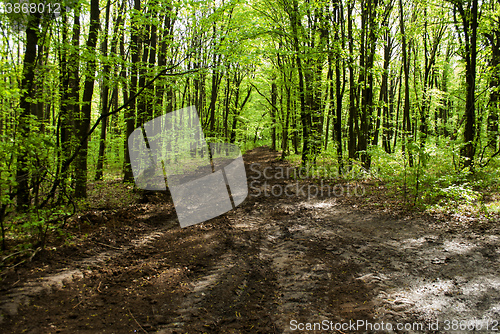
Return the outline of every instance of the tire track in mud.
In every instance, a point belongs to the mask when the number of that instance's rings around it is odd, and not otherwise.
[[[95,270],[99,269],[118,257],[122,256],[127,252],[136,248],[146,247],[151,243],[163,236],[165,232],[171,228],[175,222],[171,220],[161,228],[140,236],[132,240],[126,245],[122,245],[99,253],[95,255],[84,258],[78,261],[72,262],[68,268],[60,269],[56,273],[39,277],[35,279],[29,280],[21,285],[10,290],[8,294],[0,296],[0,325],[5,315],[11,316],[15,316],[18,312],[19,307],[24,304],[28,304],[32,298],[37,297],[44,293],[49,293],[53,290],[60,289],[76,280],[83,279],[85,275],[90,275]]]
[[[360,318],[371,318],[371,304],[359,306],[360,300],[348,296],[362,290],[369,295],[364,282],[356,279],[355,268],[345,261],[341,263],[332,252],[338,235],[325,228],[313,214],[315,206],[305,203],[305,199],[276,199],[250,196],[243,205],[227,215],[230,223],[227,230],[230,242],[223,257],[203,276],[196,278],[180,306],[181,314],[157,332],[162,334],[183,332],[190,333],[212,332],[219,333],[292,333],[291,321],[304,322],[338,321],[345,320],[354,309]],[[316,208],[331,209],[333,205],[319,201]],[[271,161],[260,161],[265,166]],[[338,307],[345,309],[339,312]]]
[[[204,275],[194,278],[178,309],[180,314],[173,319],[169,325],[163,327],[156,333],[169,334],[177,332],[200,333],[207,330],[219,333],[290,333],[290,322],[293,318],[298,321],[321,321],[326,318],[332,320],[341,319],[332,313],[323,295],[329,289],[332,278],[328,264],[310,253],[312,248],[306,243],[311,243],[310,236],[294,231],[290,232],[282,223],[271,220],[270,215],[271,211],[262,210],[258,202],[248,215],[240,215],[244,209],[237,209],[230,219],[232,227],[229,231],[229,245],[226,251]]]
[[[332,210],[333,205],[326,201],[319,201],[312,205],[306,202],[297,203],[281,201],[270,215],[274,218],[265,225],[267,237],[261,255],[269,260],[278,277],[279,305],[276,321],[281,333],[292,333],[297,331],[299,323],[305,324],[310,323],[320,324],[320,329],[306,331],[310,333],[336,332],[333,327],[333,323],[349,320],[352,312],[356,312],[358,319],[370,319],[372,315],[372,304],[368,301],[372,294],[369,290],[372,287],[356,279],[359,268],[355,265],[339,257],[338,249],[342,247],[342,238],[336,233],[334,226],[328,226],[319,218],[315,209],[319,208]],[[361,301],[359,297],[352,298],[352,295],[366,295]]]
[[[224,253],[201,275],[195,275],[177,310],[177,315],[168,325],[162,326],[157,332],[158,334],[215,332],[220,333],[280,333],[275,325],[275,315],[277,307],[275,295],[268,292],[276,290],[276,274],[272,271],[268,262],[260,257],[260,250],[262,242],[262,234],[258,216],[251,219],[241,218],[242,209],[238,208],[233,216],[239,216],[240,218],[229,218],[230,224],[225,229]]]

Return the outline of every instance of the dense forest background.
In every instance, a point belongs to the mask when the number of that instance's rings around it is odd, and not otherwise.
[[[194,1],[120,0],[62,1],[60,11],[49,13],[46,2],[44,12],[6,0],[0,6],[0,217],[3,249],[7,248],[6,239],[30,235],[42,246],[48,232],[63,230],[67,218],[86,205],[85,199],[93,181],[123,179],[128,190],[133,180],[126,140],[135,128],[158,116],[193,104],[197,108],[207,140],[211,142],[236,142],[243,150],[266,144],[281,152],[281,158],[306,166],[325,166],[336,171],[335,179],[350,180],[370,179],[387,182],[409,203],[431,208],[471,210],[471,204],[486,216],[500,208],[496,195],[498,182],[500,79],[500,1],[430,0],[308,0]]]

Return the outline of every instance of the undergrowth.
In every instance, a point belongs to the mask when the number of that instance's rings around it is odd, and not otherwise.
[[[496,159],[492,160],[487,166],[482,168],[478,167],[473,171],[461,168],[458,162],[458,149],[450,149],[449,144],[438,146],[429,143],[423,151],[413,146],[413,163],[410,167],[409,157],[403,155],[400,151],[389,154],[379,147],[372,148],[369,152],[371,159],[371,169],[367,170],[357,161],[343,160],[343,169],[335,174],[338,182],[346,182],[354,180],[384,185],[383,192],[390,195],[395,201],[404,203],[417,210],[443,214],[456,214],[466,216],[485,217],[493,220],[500,212],[500,162]],[[318,156],[314,165],[316,169],[323,168],[334,171],[340,169],[336,154],[332,148]],[[301,163],[301,155],[291,155],[286,158],[293,165],[298,167]]]
[[[0,268],[16,266],[34,257],[39,251],[44,249],[48,246],[70,244],[74,236],[71,231],[78,231],[85,222],[78,218],[88,212],[107,210],[114,210],[118,208],[125,208],[139,202],[142,194],[134,190],[133,185],[124,183],[119,179],[107,179],[103,181],[89,182],[87,198],[78,200],[74,199],[70,204],[42,210],[30,210],[24,213],[11,212],[4,221],[6,250],[0,251]]]

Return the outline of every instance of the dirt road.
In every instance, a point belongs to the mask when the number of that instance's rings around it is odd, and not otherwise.
[[[30,264],[7,273],[2,284],[0,307],[4,316],[0,326],[2,333],[395,333],[441,333],[500,332],[500,232],[498,225],[478,226],[435,220],[430,217],[401,214],[396,216],[372,208],[362,196],[349,198],[347,193],[313,198],[304,193],[292,178],[265,178],[288,166],[276,160],[277,154],[265,148],[258,148],[244,155],[249,182],[254,181],[247,200],[236,209],[208,222],[180,229],[171,203],[148,203],[109,212],[104,224],[96,226],[87,239],[78,244],[42,254]]]

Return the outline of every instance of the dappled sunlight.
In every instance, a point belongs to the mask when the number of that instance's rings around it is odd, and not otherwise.
[[[488,275],[475,277],[468,281],[461,289],[463,294],[469,296],[476,295],[479,293],[487,294],[492,292],[492,289],[500,291],[500,277],[495,275]]]
[[[500,286],[500,277],[494,260],[497,256],[499,243],[496,236],[485,236],[469,233],[466,238],[459,233],[447,237],[442,234],[434,235],[429,235],[399,240],[400,249],[394,248],[391,264],[394,269],[381,269],[387,276],[379,283],[384,289],[377,294],[379,318],[394,321],[401,321],[411,314],[418,320],[428,325],[436,321],[443,324],[448,320],[469,321],[487,318],[498,319],[499,314]],[[394,246],[399,241],[392,240],[384,243]],[[393,261],[399,262],[400,266],[394,265]],[[457,331],[461,333],[467,333],[467,331]]]
[[[325,209],[333,207],[336,204],[332,204],[331,201],[319,201],[315,203],[308,203],[310,207],[314,208],[318,208]],[[306,204],[303,205],[306,206]]]
[[[426,241],[425,237],[421,237],[419,238],[412,238],[406,239],[402,241],[395,241],[391,243],[395,245],[397,244],[400,244],[402,248],[410,248],[421,247]]]
[[[335,199],[328,199],[322,200],[313,198],[313,199],[306,200],[300,201],[297,202],[295,207],[310,209],[318,208],[319,209],[326,209],[331,208],[335,206],[339,206]]]
[[[458,254],[464,254],[473,250],[478,246],[464,240],[458,239],[453,239],[451,240],[445,240],[443,246],[444,250],[447,252]]]
[[[452,278],[442,278],[410,277],[405,280],[407,285],[401,288],[391,289],[390,293],[383,293],[378,296],[393,312],[410,312],[416,314],[418,319],[431,322],[437,319],[441,322],[454,319],[468,321],[488,318],[498,319],[500,312],[500,303],[498,299],[500,292],[500,277],[490,274],[486,274],[470,278],[459,275]]]

